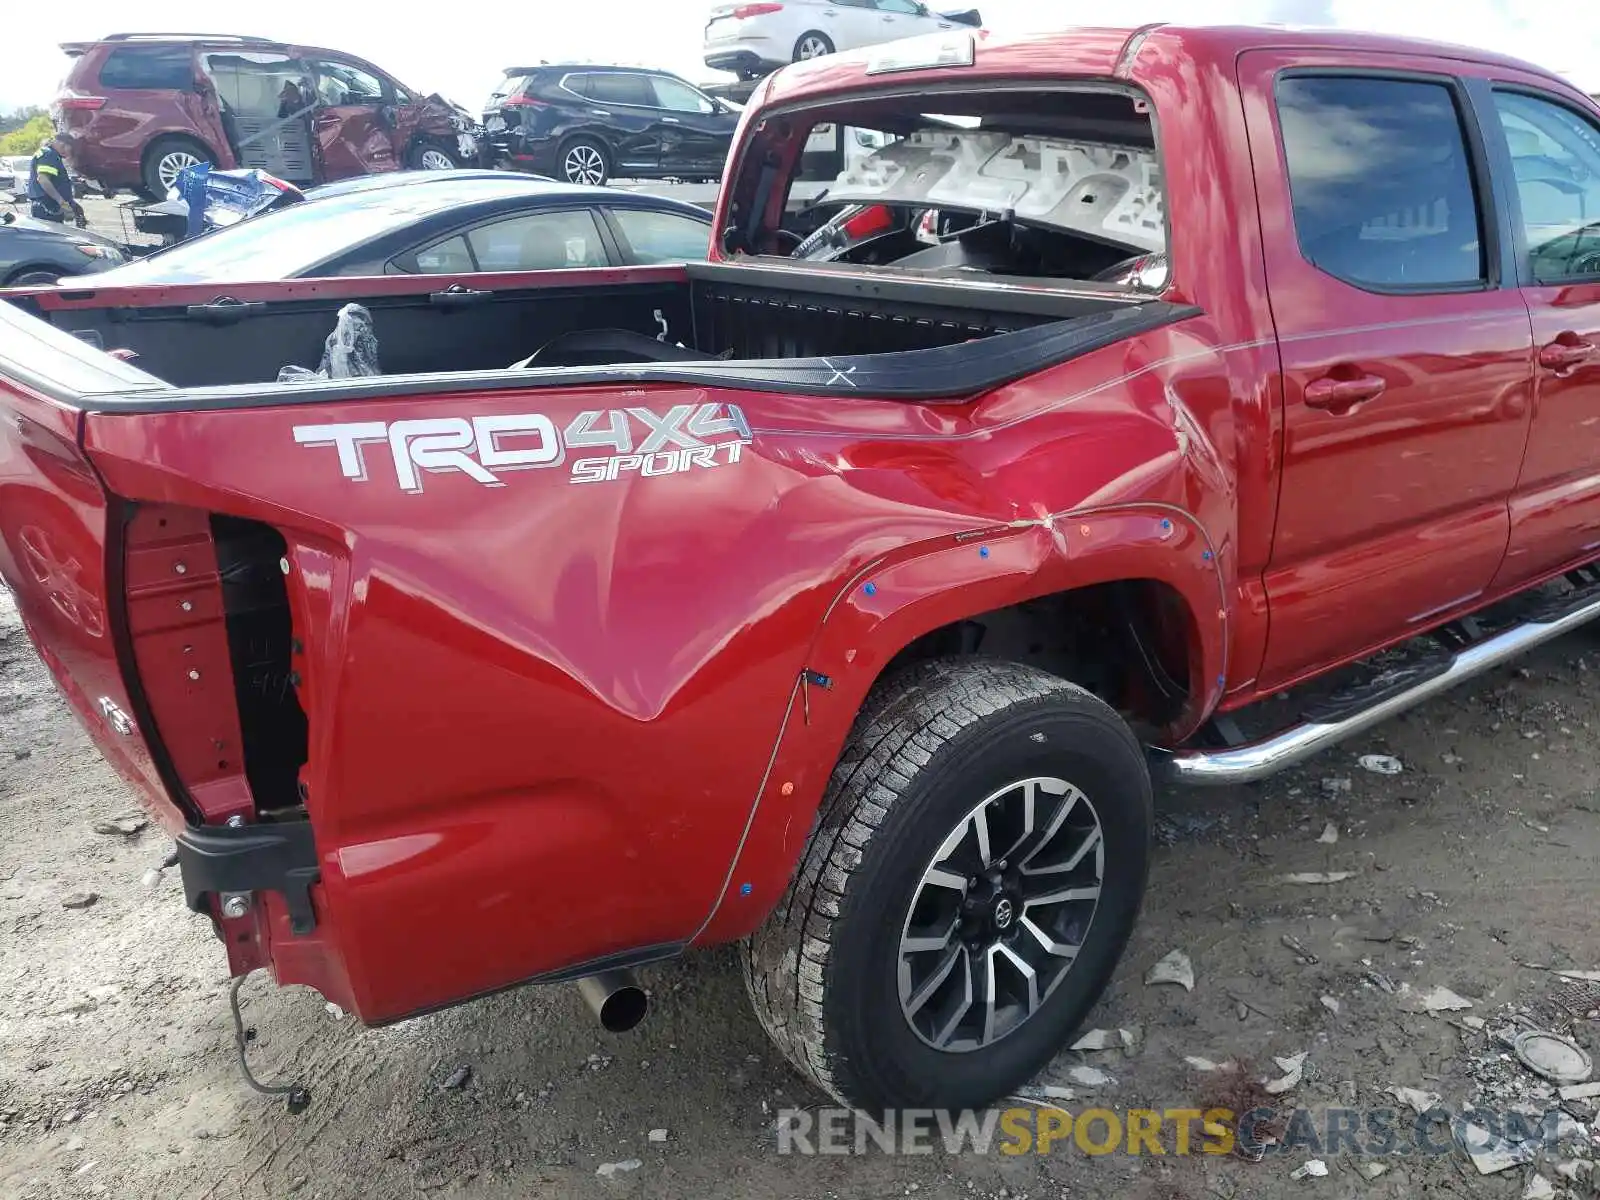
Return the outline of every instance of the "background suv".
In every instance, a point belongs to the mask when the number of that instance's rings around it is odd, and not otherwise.
[[[791,62],[807,60],[840,50],[850,50],[893,40],[982,23],[975,9],[939,15],[917,0],[775,0],[771,2],[719,4],[711,9],[704,33],[703,59],[710,68],[734,72],[744,79],[758,78]]]
[[[100,41],[62,45],[74,62],[50,115],[71,140],[69,163],[75,173],[108,189],[131,188],[160,199],[184,167],[205,160],[220,168],[256,167],[303,186],[401,167],[449,168],[477,158],[472,118],[436,97],[424,98],[365,61],[342,52],[244,37],[188,37],[157,34],[117,34]]]
[[[655,70],[584,65],[544,66],[509,69],[485,105],[484,126],[493,162],[575,183],[600,185],[612,178],[676,178],[693,181],[720,178],[740,111],[725,101],[711,97],[676,76]]]

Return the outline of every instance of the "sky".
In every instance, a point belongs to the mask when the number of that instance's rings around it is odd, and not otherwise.
[[[153,27],[248,34],[344,50],[372,61],[412,89],[440,92],[475,110],[506,67],[543,58],[648,65],[674,70],[696,83],[724,79],[701,64],[701,35],[710,0],[530,0],[509,4],[464,3],[456,12],[446,3],[379,5],[322,0],[274,0],[270,3],[220,5],[214,0],[166,0],[158,6],[100,0],[75,0],[70,4],[41,5],[10,3],[0,31],[0,112],[27,104],[48,104],[69,65],[58,43]],[[1190,23],[1278,23],[1351,28],[1428,37],[1496,49],[1562,72],[1590,92],[1600,91],[1600,6],[1588,0],[1339,0],[1121,0],[1115,6],[1070,0],[947,0],[934,8],[979,7],[987,26],[999,32],[1018,32],[1104,22],[1113,11],[1118,25],[1168,20]]]

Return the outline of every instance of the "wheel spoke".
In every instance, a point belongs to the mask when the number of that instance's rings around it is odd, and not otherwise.
[[[907,1016],[913,1017],[923,1008],[949,977],[956,964],[965,956],[966,950],[965,945],[957,944],[949,950],[925,981],[910,996],[902,999]],[[906,965],[902,959],[902,973],[908,972]]]
[[[970,1011],[973,1003],[973,984],[970,952],[963,945],[960,956],[962,965],[962,995],[959,1003],[955,1005],[950,1015],[936,1031],[933,1040],[936,1046],[945,1046],[961,1023]]]
[[[997,977],[995,959],[1000,948],[998,944],[989,947],[983,954],[984,968],[983,997],[984,1010],[982,1040],[985,1045],[994,1040],[997,1016],[998,998]]]
[[[1066,860],[1060,863],[1037,866],[1030,865],[1032,857],[1038,854],[1037,850],[1030,857],[1029,863],[1025,863],[1022,868],[1022,874],[1032,876],[1069,873],[1079,866],[1087,854],[1096,849],[1100,845],[1101,833],[1100,829],[1098,825],[1088,832],[1083,841]],[[1040,849],[1050,841],[1052,835],[1046,837],[1040,845]]]
[[[999,855],[999,859],[1009,861],[1029,840],[1035,832],[1038,787],[1039,781],[1031,778],[1023,784],[1023,817],[1021,830],[1016,840]]]
[[[942,933],[913,936],[908,935],[901,940],[901,951],[902,955],[942,950],[949,946],[960,924],[960,914],[956,913]]]
[[[1077,956],[1082,944],[1068,944],[1055,941],[1029,917],[1025,915],[1019,919],[1021,927],[1050,955],[1066,959],[1070,964]]]
[[[970,886],[970,882],[967,877],[941,867],[933,867],[925,876],[923,882],[925,886],[929,885],[953,889],[958,891],[965,895]]]
[[[1098,899],[1102,888],[1097,884],[1066,888],[1033,896],[1024,896],[1024,909],[1053,905],[1077,901],[1090,901]]]
[[[1027,992],[1025,1019],[1036,1011],[1040,1002],[1037,974],[1029,964],[1008,945],[1001,943],[995,947],[996,951],[1007,959],[1011,965],[1025,980]]]
[[[986,869],[990,867],[992,863],[989,828],[987,816],[987,804],[976,810],[972,815],[971,822],[975,835],[981,865]]]

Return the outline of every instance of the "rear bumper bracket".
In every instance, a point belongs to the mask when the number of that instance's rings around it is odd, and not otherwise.
[[[284,896],[293,934],[310,934],[316,923],[309,888],[321,878],[310,821],[290,821],[277,824],[189,827],[177,838],[178,858],[188,907],[197,912],[209,912],[207,896],[235,892],[278,891]]]

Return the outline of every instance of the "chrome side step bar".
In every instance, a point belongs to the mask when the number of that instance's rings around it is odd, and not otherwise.
[[[1298,764],[1324,750],[1441,693],[1470,678],[1494,668],[1543,643],[1563,635],[1600,616],[1600,599],[1592,599],[1576,608],[1543,621],[1535,620],[1506,630],[1458,652],[1448,670],[1419,682],[1414,688],[1386,698],[1340,721],[1302,724],[1261,742],[1218,750],[1196,749],[1155,752],[1153,765],[1157,777],[1181,786],[1223,786],[1257,781]]]

